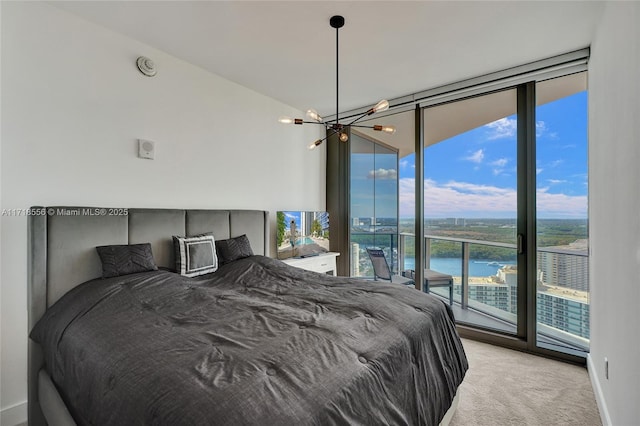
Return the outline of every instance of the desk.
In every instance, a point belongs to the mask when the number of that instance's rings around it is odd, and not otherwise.
[[[341,254],[336,252],[326,252],[328,253],[323,253],[316,256],[312,256],[303,258],[292,258],[281,260],[284,262],[292,266],[311,271],[322,273],[329,273],[335,276],[337,268],[336,265],[336,258]]]

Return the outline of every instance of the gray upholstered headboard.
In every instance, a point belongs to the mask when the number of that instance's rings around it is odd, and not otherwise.
[[[102,245],[150,243],[157,266],[175,268],[172,235],[189,236],[212,231],[217,240],[239,236],[246,233],[255,254],[268,255],[268,220],[266,211],[252,210],[192,210],[170,209],[128,209],[54,206],[50,207],[34,207],[31,211],[44,214],[30,216],[28,230],[28,287],[29,331],[51,305],[72,288],[88,280],[100,277],[102,273],[101,263],[94,247]],[[38,345],[29,340],[29,424],[39,424],[42,416],[38,402],[37,383],[38,372],[43,367],[43,360]]]

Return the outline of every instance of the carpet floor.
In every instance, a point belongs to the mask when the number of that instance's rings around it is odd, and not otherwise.
[[[601,422],[590,380],[586,368],[544,358],[463,338],[463,343],[470,367],[459,390],[460,399],[457,411],[450,422],[450,426],[484,426],[521,425],[539,426],[562,425],[601,426]]]

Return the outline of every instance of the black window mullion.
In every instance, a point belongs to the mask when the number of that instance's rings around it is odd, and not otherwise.
[[[517,336],[526,340],[528,349],[532,350],[535,346],[536,324],[536,249],[536,153],[535,149],[536,137],[535,112],[536,108],[535,89],[535,81],[518,86],[517,91],[518,179],[518,209],[517,230],[520,246],[518,253],[518,321]]]

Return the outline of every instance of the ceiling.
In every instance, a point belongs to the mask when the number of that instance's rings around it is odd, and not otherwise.
[[[52,1],[53,5],[147,44],[303,111],[312,106],[323,116],[335,114],[335,30],[329,26],[329,18],[337,13],[345,16],[346,24],[340,31],[340,110],[344,111],[373,104],[383,98],[390,99],[586,47],[592,43],[604,3],[591,1],[523,1],[501,2],[475,1],[339,1],[130,1]],[[157,62],[158,72],[162,72],[162,64]]]

